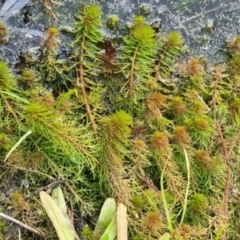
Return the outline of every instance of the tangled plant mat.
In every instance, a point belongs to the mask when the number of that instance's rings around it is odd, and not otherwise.
[[[57,239],[61,239],[55,223],[59,219],[50,217],[49,208],[60,212],[75,239],[119,239],[120,233],[124,228],[125,239],[238,239],[240,235],[238,227],[239,195],[239,145],[240,101],[239,95],[240,77],[240,36],[235,36],[225,44],[226,59],[222,62],[217,64],[208,63],[204,58],[184,57],[186,49],[182,35],[176,31],[164,32],[148,23],[143,12],[133,18],[131,24],[125,29],[119,29],[119,20],[117,16],[109,17],[106,28],[103,23],[101,8],[97,5],[83,5],[77,12],[71,28],[59,28],[55,23],[54,1],[42,1],[51,23],[43,35],[40,47],[35,51],[22,52],[18,62],[13,65],[2,58],[0,62],[0,148],[1,154],[0,239]],[[0,42],[3,49],[12,41],[5,22],[0,24]],[[127,209],[128,233],[126,234],[126,222],[119,228],[116,205]],[[105,200],[110,198],[114,205],[111,217],[105,217],[100,210]],[[56,204],[46,192],[56,191],[60,184],[62,189],[55,199],[62,199]],[[21,226],[11,225],[8,220],[13,221]],[[60,41],[63,34],[68,41]]]

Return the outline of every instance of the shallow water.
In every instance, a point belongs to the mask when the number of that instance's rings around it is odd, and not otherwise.
[[[116,15],[121,19],[119,29],[124,28],[126,23],[131,21],[134,16],[139,13],[139,9],[143,4],[148,5],[151,11],[147,18],[150,24],[159,19],[162,23],[162,32],[167,32],[175,29],[180,31],[185,39],[186,43],[189,47],[189,54],[201,57],[205,57],[213,62],[220,62],[224,56],[221,50],[225,42],[233,36],[240,33],[240,0],[230,1],[232,0],[202,0],[198,1],[192,0],[179,1],[156,0],[98,0],[86,1],[74,0],[70,0],[54,1],[61,3],[56,5],[54,10],[58,13],[57,17],[55,21],[50,21],[45,12],[46,10],[41,3],[40,5],[38,0],[31,0],[20,12],[6,21],[9,31],[9,37],[10,43],[4,44],[0,47],[0,58],[9,62],[12,66],[19,61],[19,55],[26,52],[34,53],[37,59],[39,52],[39,48],[43,38],[44,32],[48,26],[54,25],[61,29],[67,27],[71,28],[74,21],[74,15],[80,7],[82,3],[98,3],[102,8],[104,13],[103,17],[105,21],[110,15]],[[62,48],[67,52],[68,38],[62,34]],[[109,34],[106,30],[105,35]]]

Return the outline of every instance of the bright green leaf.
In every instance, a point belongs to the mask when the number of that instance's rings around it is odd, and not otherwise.
[[[74,240],[75,238],[75,234],[74,232],[69,225],[69,224],[58,205],[57,204],[53,199],[53,198],[43,191],[41,191],[40,194],[40,198],[44,208],[46,210],[47,214],[49,217],[54,226],[56,231],[59,238],[59,240]]]

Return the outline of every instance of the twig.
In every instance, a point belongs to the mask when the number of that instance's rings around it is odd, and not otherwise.
[[[63,180],[57,181],[49,184],[43,187],[42,187],[31,193],[27,196],[26,195],[25,199],[28,199],[37,194],[41,191],[42,191],[55,188],[56,187],[63,183],[64,183],[68,180],[64,179]]]
[[[229,7],[231,4],[230,2],[229,4],[222,6],[211,9],[200,13],[189,18],[182,22],[183,23],[185,23],[196,18],[200,17],[201,15],[205,15],[212,12],[222,9]]]
[[[40,232],[37,230],[27,225],[12,217],[0,212],[0,217],[1,217],[5,219],[13,222],[26,229],[42,237],[45,237],[45,234]]]
[[[24,171],[34,173],[45,176],[46,177],[47,177],[52,180],[56,180],[55,178],[42,172],[40,172],[36,170],[23,168],[23,167],[16,166],[7,162],[5,166],[3,167],[9,167]]]

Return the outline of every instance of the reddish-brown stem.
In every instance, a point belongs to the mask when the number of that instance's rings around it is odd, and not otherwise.
[[[77,76],[78,78],[77,83],[81,88],[81,89],[86,110],[88,116],[93,129],[94,133],[97,134],[97,126],[95,122],[94,117],[91,110],[90,106],[88,102],[88,97],[86,91],[85,85],[86,85],[84,76],[83,71],[83,61],[84,47],[85,37],[83,34],[82,44],[80,52],[80,62],[79,66],[77,70]],[[80,83],[79,81],[80,79]]]
[[[227,168],[227,174],[225,186],[225,192],[223,202],[223,209],[226,217],[228,214],[228,205],[230,189],[231,175],[231,169],[230,158],[230,154],[227,149],[225,143],[223,136],[223,135],[220,123],[218,121],[217,124],[217,128],[218,132],[221,142],[223,151],[226,164]]]
[[[185,23],[194,19],[205,15],[209,13],[214,12],[218,10],[227,8],[231,6],[231,3],[218,7],[211,9],[208,10],[195,15],[189,18],[182,22],[183,23]]]
[[[229,150],[231,151],[228,151],[225,143],[222,130],[221,125],[218,120],[216,122],[218,134],[220,138],[221,143],[225,161],[227,169],[227,174],[226,178],[224,194],[223,203],[223,211],[226,217],[228,216],[228,206],[230,189],[231,177],[231,171],[230,156],[232,149]],[[217,93],[218,95],[217,87],[221,78],[217,77],[214,84],[214,88],[212,100],[213,105],[214,109],[217,107]]]
[[[15,223],[24,228],[42,237],[46,237],[45,236],[44,232],[43,232],[38,229],[32,227],[26,224],[25,224],[14,218],[1,212],[0,213],[0,217]]]

